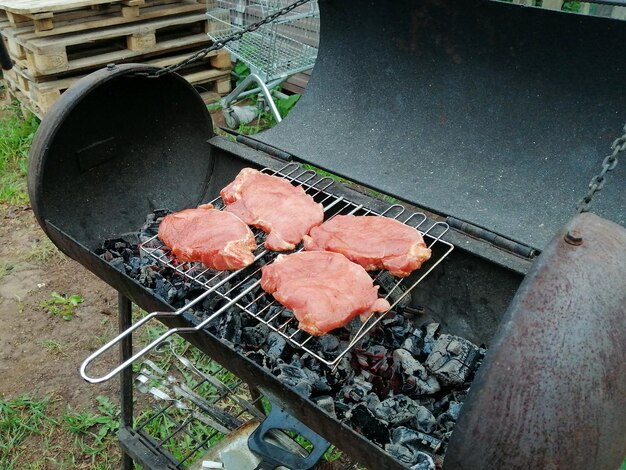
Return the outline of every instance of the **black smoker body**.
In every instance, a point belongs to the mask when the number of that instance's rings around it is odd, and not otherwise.
[[[175,74],[151,80],[135,74],[146,66],[122,65],[92,74],[67,91],[42,123],[31,152],[29,190],[35,214],[46,233],[58,247],[147,311],[172,309],[161,300],[93,254],[102,241],[138,229],[148,212],[164,207],[177,210],[210,200],[245,166],[281,168],[287,159],[311,163],[430,211],[433,219],[449,217],[477,226],[487,237],[470,237],[460,229],[445,235],[457,248],[414,294],[414,304],[426,305],[445,330],[491,347],[463,408],[445,459],[445,468],[617,468],[625,455],[626,415],[626,294],[625,165],[618,166],[592,207],[596,213],[571,218],[576,203],[626,119],[625,70],[615,55],[626,41],[626,24],[490,2],[372,2],[321,0],[322,27],[319,59],[308,89],[298,106],[281,125],[257,138],[232,142],[213,135],[207,110],[195,90]],[[403,468],[391,456],[276,380],[272,375],[208,334],[189,336],[190,341],[266,394],[318,433],[372,468]],[[378,201],[346,188],[336,188],[374,208]],[[192,326],[198,320],[186,314],[169,322],[171,326]],[[582,237],[581,245],[565,242],[565,233],[576,230]]]

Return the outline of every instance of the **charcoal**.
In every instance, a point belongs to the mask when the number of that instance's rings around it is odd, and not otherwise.
[[[439,427],[440,431],[444,433],[451,432],[458,418],[461,408],[461,404],[455,401],[451,401],[446,412],[439,415],[437,419],[437,426]]]
[[[126,272],[123,258],[119,257],[115,257],[117,258],[114,258],[109,261],[110,265],[114,267],[117,270],[123,273],[125,273]]]
[[[270,332],[266,340],[267,354],[269,357],[275,360],[279,359],[283,353],[286,345],[286,340],[279,334],[275,332]]]
[[[421,329],[417,328],[412,331],[411,333],[404,341],[401,345],[401,348],[409,351],[413,355],[417,357],[422,354],[422,350],[424,345],[423,333]]]
[[[399,460],[411,466],[411,468],[434,470],[435,467],[432,458],[423,451],[428,447],[432,448],[424,438],[426,435],[401,426],[393,430],[391,437],[391,443],[385,446],[386,451]]]
[[[242,333],[241,322],[241,315],[232,311],[232,310],[223,315],[218,318],[216,331],[219,337],[234,344],[241,344],[241,337]]]
[[[173,303],[176,299],[184,296],[184,294],[183,294],[179,296],[179,290],[174,287],[171,287],[167,292],[165,299],[168,303]]]
[[[392,430],[391,443],[405,447],[412,451],[414,453],[428,449],[436,452],[440,447],[442,443],[441,440],[429,435],[403,426],[400,426]]]
[[[401,462],[410,465],[417,461],[416,453],[407,447],[397,444],[392,443],[385,446],[385,451]]]
[[[426,370],[424,367],[418,360],[414,358],[410,352],[404,349],[397,349],[393,351],[392,355],[394,367],[400,369],[402,373],[409,375],[416,375],[416,373],[420,373]]]
[[[340,395],[346,399],[355,402],[361,401],[372,391],[373,385],[369,382],[365,380],[361,377],[356,377],[351,383],[347,385],[341,390]]]
[[[417,458],[415,464],[408,470],[435,470],[436,467],[432,457],[426,453],[418,451],[417,454]]]
[[[380,445],[384,445],[389,442],[389,426],[387,422],[376,418],[372,412],[367,408],[366,404],[362,403],[357,405],[346,413],[345,415],[352,427],[359,433]]]
[[[284,384],[290,387],[303,396],[308,398],[311,394],[313,387],[309,377],[303,369],[299,367],[281,362],[278,365],[274,372],[278,379]]]
[[[431,434],[435,429],[438,423],[434,416],[429,409],[424,406],[419,405],[419,409],[413,418],[413,427],[419,431],[427,434]]]
[[[222,298],[215,296],[209,296],[203,300],[201,306],[202,304],[202,309],[206,311],[213,311],[217,310],[217,306],[220,302]]]
[[[432,408],[433,412],[435,415],[439,415],[447,410],[449,406],[451,395],[447,394],[435,401]]]
[[[369,393],[365,398],[365,402],[369,410],[370,409],[374,413],[376,408],[380,407],[381,403],[381,401],[379,397],[374,393]]]
[[[312,392],[318,395],[321,394],[326,394],[331,391],[331,387],[330,387],[326,377],[315,372],[307,367],[305,367],[301,364],[306,360],[306,354],[299,360],[295,354],[291,364],[292,366],[300,368],[306,375],[309,381],[312,385]]]
[[[335,402],[332,396],[325,395],[313,398],[313,402],[314,402],[323,410],[328,414],[336,418],[337,417],[335,409]]]
[[[426,333],[424,337],[424,343],[423,350],[426,355],[431,353],[436,340],[435,341],[435,336],[440,326],[438,323],[431,323],[426,326]]]
[[[340,343],[338,338],[333,335],[324,335],[319,338],[317,342],[322,352],[330,352],[334,351],[338,349]]]
[[[419,412],[431,414],[430,412],[408,397],[402,395],[399,395],[382,400],[373,410],[375,416],[380,419],[383,419],[393,425],[397,425],[406,423],[412,420]],[[436,422],[433,417],[433,428]]]
[[[426,366],[443,384],[456,385],[464,383],[473,370],[474,364],[478,356],[478,347],[469,341],[460,337],[447,334],[442,334],[437,340],[433,347],[432,351],[426,361]]]
[[[276,304],[271,306],[262,314],[262,318],[264,322],[276,321],[275,317],[279,319],[285,309],[281,304]]]
[[[446,412],[454,421],[458,420],[459,415],[463,404],[455,401],[451,401],[449,405],[448,411]]]
[[[410,352],[404,349],[396,349],[392,355],[394,368],[396,373],[402,374],[402,377],[398,377],[396,380],[402,383],[401,390],[415,395],[428,395],[436,393],[440,390],[440,386],[436,378],[429,374],[425,367],[416,359],[412,355]]]
[[[266,340],[269,334],[269,328],[263,324],[259,324],[254,327],[244,327],[242,330],[242,339],[243,343],[254,348],[260,348]]]

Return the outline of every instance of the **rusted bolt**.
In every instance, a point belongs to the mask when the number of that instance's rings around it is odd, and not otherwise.
[[[110,63],[106,65],[107,71],[108,69],[110,71],[115,70],[116,66],[114,63]]]
[[[567,232],[564,238],[565,242],[571,245],[573,245],[577,246],[582,244],[583,242],[583,238],[581,233],[577,230],[572,230]]]

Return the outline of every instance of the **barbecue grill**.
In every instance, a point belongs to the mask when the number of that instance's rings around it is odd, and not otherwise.
[[[625,165],[614,167],[592,205],[593,212],[574,215],[578,201],[626,119],[625,71],[614,55],[626,41],[626,25],[620,22],[494,2],[363,2],[321,0],[321,40],[317,64],[305,95],[291,114],[278,127],[254,137],[237,136],[236,142],[213,134],[209,113],[195,90],[176,74],[149,77],[154,68],[137,64],[113,65],[87,76],[67,91],[43,120],[32,147],[28,186],[34,212],[44,231],[59,248],[120,292],[121,365],[127,365],[132,357],[131,301],[152,314],[147,322],[158,320],[170,328],[161,340],[177,333],[307,427],[312,440],[315,433],[371,468],[407,468],[413,464],[411,448],[437,453],[446,444],[444,468],[617,468],[625,455],[626,417],[626,292]],[[244,167],[254,167],[299,184],[325,206],[327,218],[336,213],[376,213],[398,218],[422,231],[434,251],[433,262],[401,283],[373,274],[395,309],[360,328],[348,329],[326,350],[319,339],[304,338],[292,319],[258,296],[255,273],[216,274],[175,262],[152,235],[165,210],[179,210],[217,199],[220,190]],[[482,360],[475,379],[452,393],[463,407],[442,442],[394,424],[395,413],[378,422],[371,417],[386,407],[396,410],[400,395],[389,392],[398,367],[417,372],[420,367],[411,356],[411,340],[429,347],[428,370],[437,369],[436,342],[448,341],[442,355],[452,355],[469,381]],[[123,424],[119,439],[126,455],[148,468],[182,468],[191,462],[178,462],[132,423],[132,370],[121,369]],[[304,369],[316,372],[328,389],[339,389],[353,401],[335,412],[302,386]],[[267,368],[270,336],[301,362]],[[379,345],[395,343],[398,330],[408,331],[407,318],[424,328],[390,352]],[[169,280],[147,281],[138,274],[144,262]],[[362,391],[389,396],[378,404],[361,400]],[[333,182],[305,164],[342,176],[347,182]],[[107,379],[108,371],[82,369],[94,381]],[[268,335],[253,348],[243,349],[242,342],[253,343],[257,329]],[[373,381],[355,386],[355,367]],[[272,259],[260,249],[253,270]],[[455,378],[439,374],[442,384]],[[418,372],[401,375],[416,380]]]

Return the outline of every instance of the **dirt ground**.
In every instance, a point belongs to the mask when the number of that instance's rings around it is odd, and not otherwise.
[[[116,399],[118,384],[116,379],[101,385],[87,384],[77,373],[82,360],[116,332],[117,317],[115,313],[117,298],[115,291],[77,263],[56,251],[38,225],[30,208],[5,208],[0,207],[0,315],[0,396],[9,401],[24,393],[40,397],[52,395],[58,404],[76,408],[84,408],[93,405],[95,396],[104,395]],[[41,304],[50,298],[52,292],[68,295],[79,295],[85,300],[75,308],[75,313],[70,321],[49,313]]]

